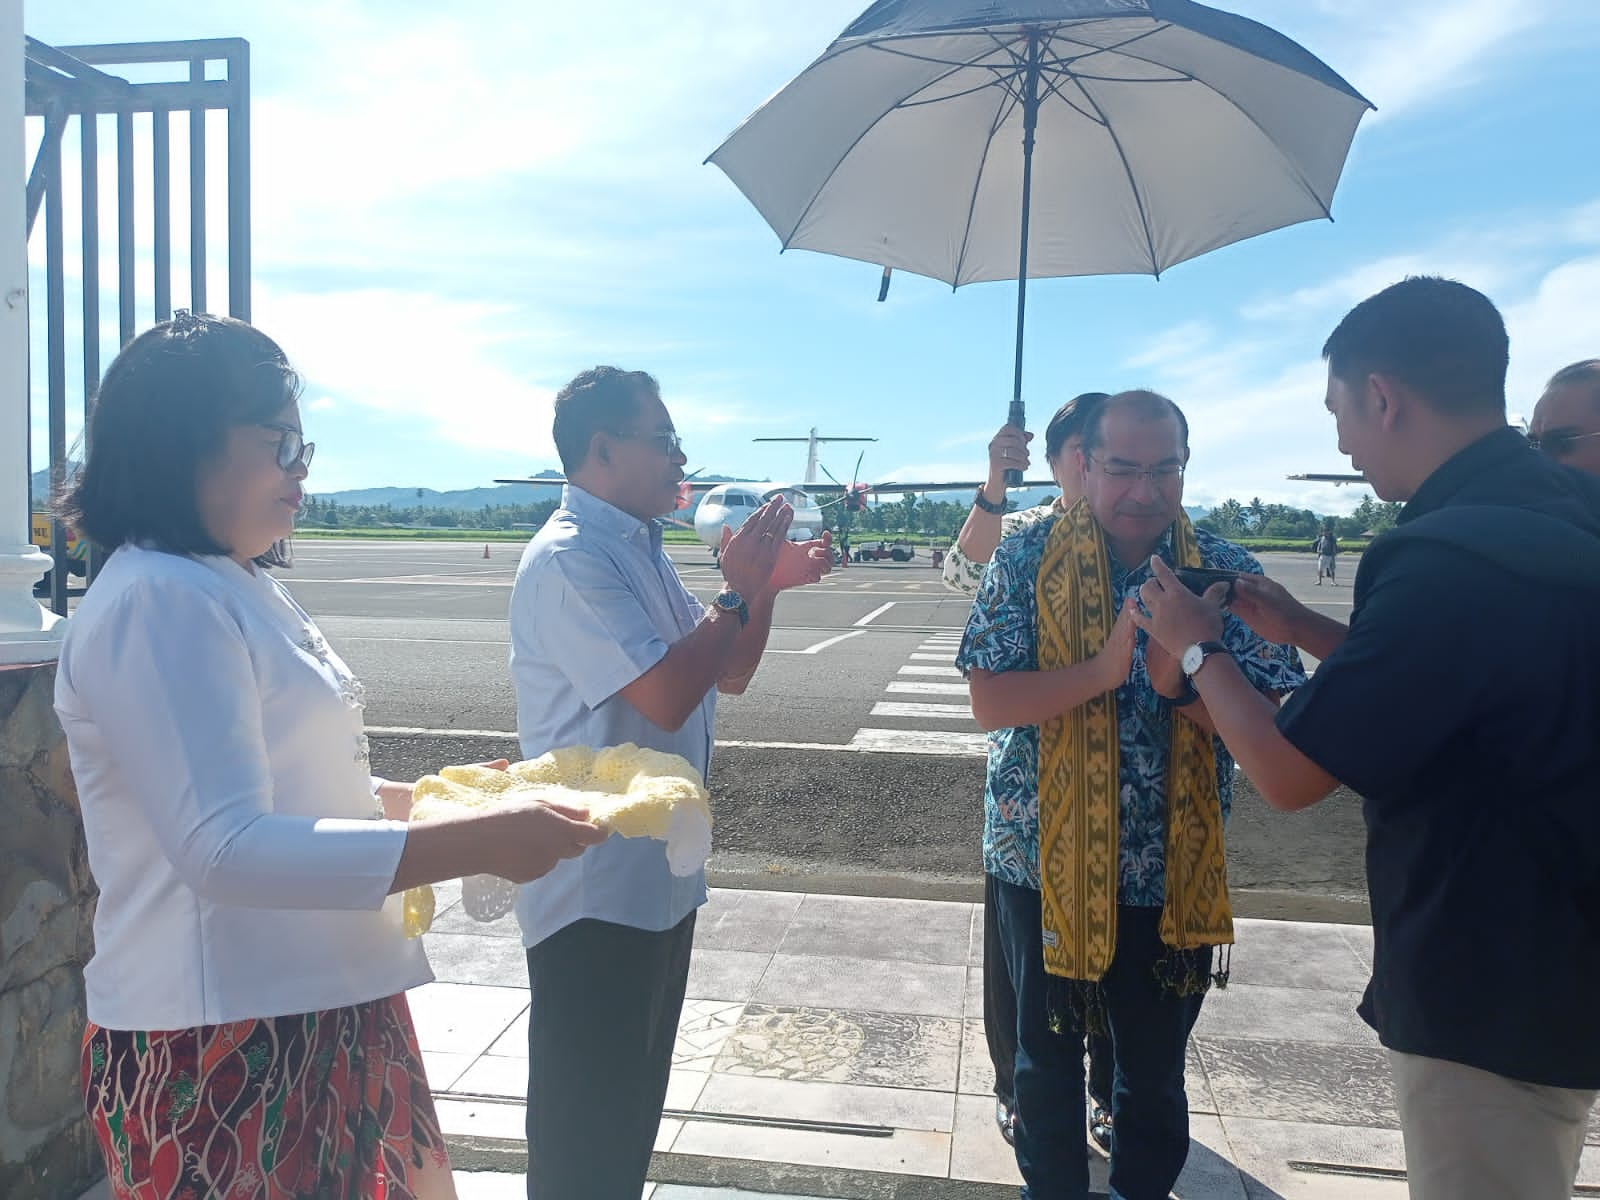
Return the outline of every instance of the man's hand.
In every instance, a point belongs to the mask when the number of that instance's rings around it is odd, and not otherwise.
[[[1255,632],[1269,642],[1299,646],[1307,618],[1315,615],[1306,606],[1294,598],[1283,585],[1264,576],[1246,573],[1239,576],[1235,583],[1230,610]]]
[[[992,502],[998,503],[1005,495],[1005,472],[1012,469],[1026,471],[1031,461],[1028,445],[1034,435],[1013,425],[1007,424],[1002,427],[988,445],[989,457],[988,479],[983,491]]]
[[[784,541],[780,547],[777,560],[767,586],[769,592],[775,593],[795,587],[819,582],[832,569],[831,546],[831,531],[824,530],[821,537],[803,542]]]
[[[747,600],[759,594],[768,587],[793,520],[793,509],[786,501],[776,498],[763,505],[745,519],[736,533],[730,534],[725,525],[719,556],[722,572],[729,586]]]
[[[1093,659],[1100,673],[1101,691],[1113,691],[1126,681],[1131,671],[1137,628],[1135,624],[1136,606],[1131,597],[1124,603],[1106,643]]]
[[[1209,640],[1220,640],[1223,629],[1223,607],[1228,595],[1229,583],[1217,583],[1208,588],[1204,596],[1195,597],[1159,557],[1151,557],[1152,577],[1140,587],[1140,598],[1149,615],[1135,611],[1132,619],[1171,656],[1181,656],[1190,645]]]

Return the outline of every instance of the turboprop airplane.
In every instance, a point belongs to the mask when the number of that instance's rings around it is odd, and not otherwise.
[[[781,496],[795,510],[788,536],[790,540],[803,541],[818,536],[826,523],[825,508],[840,503],[849,512],[865,508],[869,495],[975,490],[984,483],[980,480],[954,481],[864,483],[854,479],[848,484],[817,481],[819,465],[817,446],[827,442],[877,442],[877,438],[821,436],[813,426],[806,436],[757,438],[752,441],[802,443],[808,446],[804,481],[800,483],[752,482],[697,482],[690,476],[679,484],[678,510],[691,507],[694,492],[705,491],[694,514],[695,535],[717,556],[725,527],[736,531],[750,514],[773,498]],[[495,483],[563,484],[565,479],[556,475],[533,478],[497,479]],[[1023,487],[1054,487],[1053,479],[1024,481]]]

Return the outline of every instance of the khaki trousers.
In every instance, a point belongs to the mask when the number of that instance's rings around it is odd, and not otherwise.
[[[1411,1200],[1571,1200],[1588,1118],[1598,1092],[1530,1084],[1446,1060],[1390,1051],[1389,1058],[1405,1146],[1407,1175]]]

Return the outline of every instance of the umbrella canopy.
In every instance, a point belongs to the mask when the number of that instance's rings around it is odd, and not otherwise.
[[[1057,276],[1161,272],[1174,264],[1268,230],[1327,216],[1357,123],[1371,105],[1332,70],[1294,42],[1256,22],[1183,0],[879,0],[809,67],[750,117],[711,155],[778,234],[784,247],[816,250],[924,275],[952,284]]]

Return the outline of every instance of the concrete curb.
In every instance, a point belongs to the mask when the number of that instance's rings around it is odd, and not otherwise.
[[[920,1176],[774,1162],[657,1152],[653,1153],[647,1179],[654,1182],[695,1186],[737,1188],[757,1192],[837,1198],[841,1200],[1015,1200],[1016,1188],[1006,1185]],[[466,1136],[447,1136],[446,1141],[452,1164],[457,1171],[488,1171],[517,1174],[526,1172],[528,1163],[526,1143],[514,1140]],[[1104,1200],[1104,1193],[1092,1192],[1091,1200]]]

